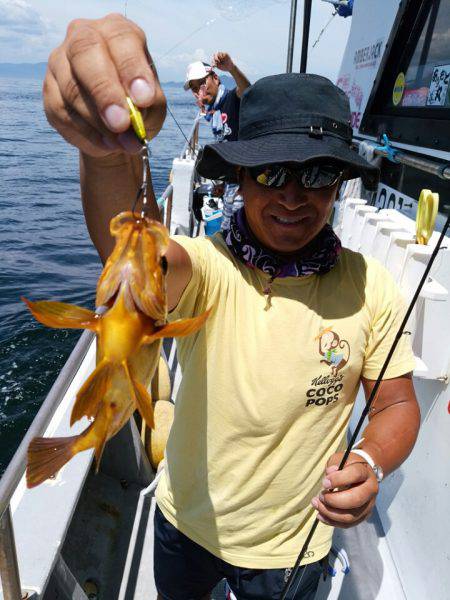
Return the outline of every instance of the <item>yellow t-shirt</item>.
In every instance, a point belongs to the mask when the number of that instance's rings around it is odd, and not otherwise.
[[[249,568],[285,568],[293,565],[316,515],[310,500],[319,492],[327,459],[345,445],[345,435],[361,376],[376,379],[405,311],[397,287],[386,270],[377,262],[344,248],[336,266],[329,273],[319,276],[278,278],[273,282],[270,308],[264,293],[269,278],[262,271],[248,268],[230,254],[220,234],[210,238],[175,237],[192,259],[193,275],[171,319],[195,316],[213,306],[206,325],[195,334],[177,341],[179,362],[184,373],[175,408],[175,417],[166,450],[166,467],[157,489],[156,500],[166,518],[189,538],[232,565]],[[384,378],[393,378],[414,370],[414,361],[408,337],[403,335]],[[327,554],[331,545],[332,528],[320,523],[303,563],[315,562]]]

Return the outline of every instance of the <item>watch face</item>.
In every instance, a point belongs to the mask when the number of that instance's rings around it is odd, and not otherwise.
[[[374,473],[378,482],[380,483],[382,480],[384,476],[384,474],[381,466],[377,465],[374,465],[373,468]]]

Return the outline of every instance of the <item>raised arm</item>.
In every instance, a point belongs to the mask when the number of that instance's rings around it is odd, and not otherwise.
[[[128,94],[144,112],[147,131],[152,138],[159,132],[164,121],[166,105],[155,67],[148,51],[144,32],[131,21],[120,15],[113,14],[98,20],[75,20],[69,25],[64,43],[51,53],[44,85],[44,106],[49,123],[70,143],[80,149],[80,178],[84,212],[89,232],[103,262],[110,254],[113,242],[109,232],[109,220],[120,211],[130,209],[141,181],[141,159],[135,154],[141,148],[130,129],[130,122],[126,99]],[[168,284],[169,306],[174,307],[191,276],[191,265],[188,254],[172,241],[167,256],[169,267]],[[156,203],[152,193],[150,215],[159,218]]]
[[[239,98],[247,88],[251,85],[249,81],[242,71],[235,65],[228,53],[222,52],[216,52],[212,59],[212,66],[226,72],[229,72],[235,81],[237,86],[236,91]]]

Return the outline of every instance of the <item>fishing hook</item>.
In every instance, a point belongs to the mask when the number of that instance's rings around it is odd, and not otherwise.
[[[441,247],[442,242],[450,225],[450,214],[449,214],[437,243],[431,255],[424,272],[407,310],[383,365],[356,427],[352,435],[338,469],[339,470],[343,469],[371,407],[380,386],[385,373],[397,346],[399,341],[403,335],[406,324],[413,310],[422,288],[426,281],[434,261]],[[290,588],[297,574],[300,567],[300,563],[307,550],[320,521],[316,518],[308,534],[289,577],[281,594],[280,600],[286,600]],[[303,575],[308,565],[305,565]]]
[[[149,163],[149,157],[151,153],[148,141],[146,139],[141,152],[142,158],[142,181],[141,185],[138,190],[132,209],[132,213],[134,214],[138,203],[142,196],[142,206],[140,216],[140,218],[144,218],[148,209],[148,187],[149,183],[148,179]]]

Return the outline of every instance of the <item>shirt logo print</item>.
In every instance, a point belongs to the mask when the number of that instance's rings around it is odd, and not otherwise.
[[[350,358],[350,347],[348,341],[344,339],[340,339],[340,336],[329,326],[328,328],[324,329],[316,336],[315,341],[319,341],[319,353],[322,358],[321,363],[330,366],[332,375],[336,376],[341,369],[347,364]]]

